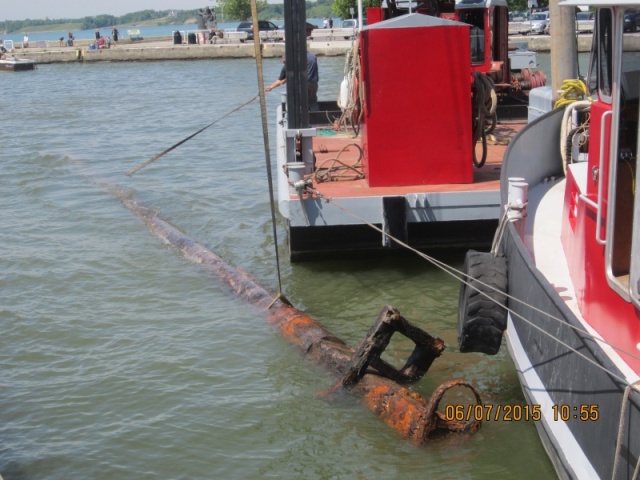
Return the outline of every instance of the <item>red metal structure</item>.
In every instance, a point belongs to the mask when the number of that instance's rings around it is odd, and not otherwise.
[[[391,0],[387,8],[369,9],[368,23],[345,58],[345,74],[337,101],[318,102],[318,111],[309,111],[290,94],[278,112],[278,206],[286,225],[290,258],[296,261],[332,253],[360,253],[397,248],[404,243],[417,248],[450,248],[455,245],[476,248],[491,242],[499,216],[499,166],[508,141],[526,120],[528,99],[522,88],[532,83],[513,80],[524,73],[511,71],[507,43],[507,8],[505,0],[480,1],[455,5],[453,1],[413,1],[411,13]],[[308,126],[295,121],[298,113],[308,115]],[[297,75],[307,75],[301,64]],[[296,50],[289,41],[288,49]]]
[[[475,3],[463,2],[456,5],[455,19],[471,25],[470,37],[471,51],[471,63],[473,71],[479,71],[490,76],[496,85],[510,86],[510,75],[508,57],[508,10],[506,2],[492,2]]]
[[[469,37],[471,53],[471,65],[472,71],[478,71],[490,77],[496,86],[496,91],[500,94],[510,94],[544,85],[546,80],[543,72],[529,69],[511,69],[509,57],[508,32],[508,6],[506,0],[463,0],[457,3],[439,0],[429,2],[417,1],[412,12],[454,20],[471,25]],[[410,10],[401,7],[394,1],[390,1],[387,9],[368,9],[368,24],[370,25],[385,18],[391,18],[407,14]],[[385,11],[381,19],[380,10]]]
[[[473,165],[471,157],[471,102],[469,84],[469,26],[451,21],[418,14],[401,16],[369,27],[361,34],[361,49],[363,76],[367,84],[363,131],[364,171],[370,187],[430,184],[469,183],[473,181]],[[453,133],[457,141],[442,141]]]

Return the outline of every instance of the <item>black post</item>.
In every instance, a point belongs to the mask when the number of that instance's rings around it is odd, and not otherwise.
[[[288,128],[309,128],[309,112],[306,50],[306,6],[304,0],[284,0],[285,26],[285,36],[286,40],[285,47],[286,56],[287,92],[287,108]]]

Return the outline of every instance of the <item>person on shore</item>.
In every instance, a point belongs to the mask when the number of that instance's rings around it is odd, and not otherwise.
[[[318,104],[317,95],[319,79],[319,74],[317,61],[317,57],[311,52],[307,51],[307,73],[308,101],[310,111],[317,111],[319,107]],[[278,79],[264,89],[268,92],[286,83],[287,82],[286,71],[285,56],[282,57],[283,66]]]
[[[116,43],[117,45],[119,34],[118,29],[114,26],[112,29],[112,33],[111,37],[113,42],[114,42],[114,47]]]
[[[328,22],[330,30],[331,29],[333,28],[333,21],[332,17],[329,17]]]
[[[218,38],[223,38],[223,30],[217,31],[213,28],[211,28],[209,32],[208,39],[208,44],[212,44],[216,43]]]
[[[95,37],[96,41],[100,39],[101,37],[99,29],[96,29],[95,33]]]
[[[29,47],[29,38],[28,34],[25,34],[23,37],[23,49]]]
[[[329,22],[327,18],[325,16],[323,19],[323,28],[325,29],[329,28]]]
[[[72,32],[68,32],[68,36],[67,43],[68,46],[73,46],[75,38]]]

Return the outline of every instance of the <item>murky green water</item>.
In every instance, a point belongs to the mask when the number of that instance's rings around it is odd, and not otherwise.
[[[472,437],[447,436],[419,449],[403,440],[349,394],[328,398],[319,395],[335,378],[309,362],[266,323],[264,313],[240,302],[220,283],[156,238],[104,186],[104,182],[125,189],[178,227],[254,277],[269,290],[277,288],[259,107],[252,103],[129,179],[124,173],[257,94],[255,66],[251,59],[199,62],[43,65],[36,72],[1,75],[0,205],[0,472],[5,479],[116,479],[380,478],[537,479],[555,475],[531,422],[488,422]],[[335,260],[293,265],[283,260],[282,277],[286,297],[352,346],[358,344],[384,304],[394,304],[404,316],[446,341],[447,351],[415,389],[427,397],[441,381],[463,377],[475,385],[487,403],[511,404],[524,402],[510,358],[504,350],[495,357],[458,353],[456,344],[457,282],[427,263],[409,257],[366,261]],[[320,98],[336,98],[343,68],[343,58],[320,58]],[[398,360],[407,354],[410,344],[393,341],[390,357]],[[265,79],[277,78],[281,64],[271,59],[265,64]],[[459,268],[463,256],[458,252],[443,258]],[[273,120],[278,93],[269,97],[269,118]]]

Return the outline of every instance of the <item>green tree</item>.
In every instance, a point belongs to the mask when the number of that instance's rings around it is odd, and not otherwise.
[[[343,18],[351,18],[350,8],[354,8],[354,12],[357,12],[357,0],[335,0],[333,4],[331,9],[334,15]],[[381,0],[363,0],[363,12],[366,16],[366,9],[369,7],[381,7]]]
[[[246,20],[251,18],[251,7],[250,0],[220,0],[219,2],[221,9],[224,13],[225,20]],[[260,18],[260,12],[266,8],[267,4],[267,0],[256,0],[258,15]]]

